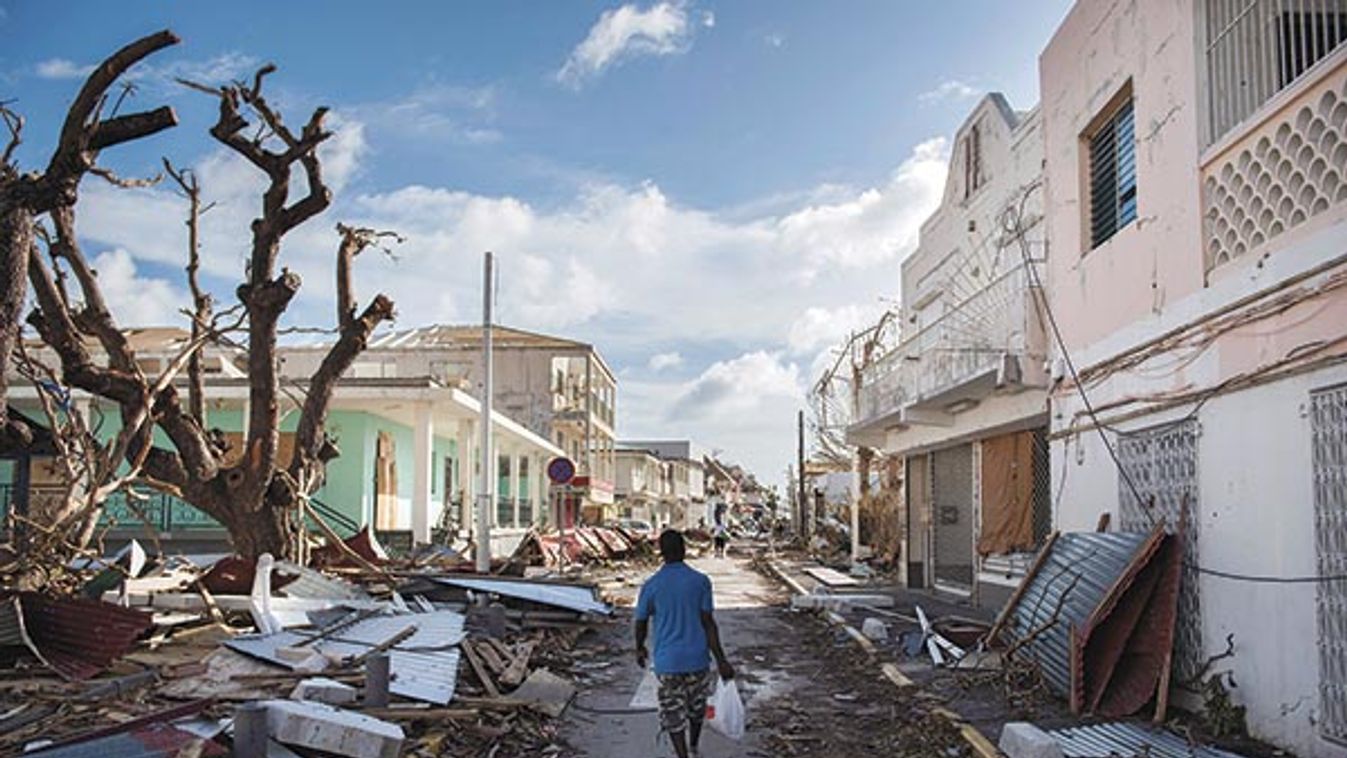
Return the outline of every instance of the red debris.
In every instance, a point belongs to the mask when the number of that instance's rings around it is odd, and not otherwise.
[[[74,680],[87,679],[101,672],[127,652],[154,627],[150,614],[94,600],[79,598],[53,598],[34,593],[21,593],[20,604],[25,628],[39,657],[63,677]]]
[[[371,531],[369,526],[365,526],[360,532],[343,541],[346,547],[370,563],[381,564],[388,560],[388,555]],[[337,545],[328,544],[311,551],[311,564],[316,567],[355,567],[359,565]]]
[[[198,581],[211,593],[221,595],[251,595],[256,563],[236,556],[229,556],[215,563]],[[271,589],[277,591],[299,578],[295,575],[285,574],[273,569],[271,579]]]

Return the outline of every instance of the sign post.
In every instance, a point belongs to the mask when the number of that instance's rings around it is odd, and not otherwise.
[[[557,492],[557,514],[561,563],[565,564],[567,560],[566,531],[566,522],[567,498],[571,489],[568,484],[575,478],[576,468],[574,462],[563,456],[558,456],[549,461],[547,468],[547,476],[554,485],[553,489]]]

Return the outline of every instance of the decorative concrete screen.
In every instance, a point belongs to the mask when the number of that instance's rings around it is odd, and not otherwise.
[[[1316,560],[1319,576],[1347,576],[1347,385],[1312,393],[1313,470],[1315,497]],[[1347,581],[1325,581],[1317,584],[1318,645],[1320,664],[1320,723],[1324,737],[1347,743]]]

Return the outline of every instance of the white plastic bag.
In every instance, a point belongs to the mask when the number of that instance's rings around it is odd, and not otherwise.
[[[730,739],[737,740],[741,739],[744,733],[746,720],[744,705],[734,680],[719,679],[715,692],[707,702],[707,723],[714,729]]]

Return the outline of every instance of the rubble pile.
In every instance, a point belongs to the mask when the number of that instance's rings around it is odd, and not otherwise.
[[[600,564],[605,565],[618,561],[655,561],[656,552],[647,535],[641,535],[619,527],[578,526],[561,532],[555,529],[543,530],[533,529],[524,537],[515,553],[509,560],[509,565],[522,568],[527,566],[557,568],[572,566]]]
[[[255,562],[221,556],[148,561],[134,544],[136,559],[99,562],[71,570],[73,594],[25,592],[0,596],[0,730],[0,754],[24,752],[40,756],[107,754],[280,755],[568,755],[555,723],[573,699],[569,657],[578,639],[613,612],[593,585],[571,580],[468,573],[458,553],[438,548],[391,560],[367,532],[335,548],[317,551],[307,567],[263,556]],[[610,560],[641,550],[623,535],[593,533],[579,538]]]

